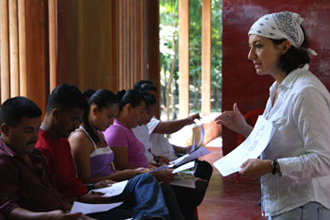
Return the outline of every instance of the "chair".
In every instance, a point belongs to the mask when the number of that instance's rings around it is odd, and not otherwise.
[[[248,112],[244,115],[244,117],[247,123],[253,126],[254,126],[258,118],[258,116],[263,114],[264,110],[265,109],[255,109]],[[237,134],[237,146],[238,146],[243,142],[245,138],[240,134]],[[240,175],[238,172],[236,175],[236,183],[239,183],[240,181]]]

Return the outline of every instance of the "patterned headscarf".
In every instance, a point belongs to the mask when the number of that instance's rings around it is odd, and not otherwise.
[[[271,39],[276,39],[274,40],[283,39],[287,39],[290,41],[291,45],[297,48],[301,47],[304,41],[304,34],[301,25],[304,19],[300,17],[300,15],[296,13],[292,12],[285,11],[283,12],[274,13],[270,14],[266,14],[255,22],[252,26],[248,34],[254,34]],[[316,55],[315,51],[308,49],[311,54]]]

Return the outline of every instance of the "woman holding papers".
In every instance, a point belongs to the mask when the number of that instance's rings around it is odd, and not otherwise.
[[[182,216],[176,203],[174,194],[169,192],[163,195],[164,187],[161,188],[153,176],[149,174],[142,174],[143,169],[131,169],[120,171],[115,170],[112,163],[114,157],[113,153],[106,143],[102,133],[112,122],[118,111],[118,103],[115,94],[107,90],[98,90],[88,99],[89,109],[84,111],[82,125],[74,132],[70,135],[69,140],[71,145],[73,157],[76,163],[78,174],[84,183],[93,183],[102,180],[113,180],[117,181],[130,179],[124,189],[123,193],[113,198],[112,201],[125,201],[124,205],[133,210],[132,214],[135,219],[182,219]],[[166,206],[169,200],[172,203],[171,206]],[[166,204],[164,200],[165,196]]]
[[[287,12],[280,12],[263,16],[253,24],[248,34],[250,50],[248,56],[255,66],[256,71],[258,75],[270,75],[276,80],[270,88],[270,95],[263,116],[267,120],[273,123],[275,131],[271,140],[259,159],[250,159],[242,164],[240,174],[251,179],[261,177],[262,199],[263,212],[272,220],[291,219],[295,220],[306,219],[330,219],[330,193],[329,189],[330,183],[330,150],[329,146],[330,140],[330,96],[324,85],[309,70],[309,54],[316,55],[314,51],[309,48],[302,24],[303,20],[297,13]],[[233,111],[226,111],[215,119],[221,124],[247,137],[251,132],[253,128],[246,123],[236,104],[234,104]]]

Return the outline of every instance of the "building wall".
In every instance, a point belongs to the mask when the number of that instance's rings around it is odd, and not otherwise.
[[[232,109],[233,103],[237,102],[242,113],[244,114],[250,110],[258,108],[264,108],[269,94],[269,87],[274,81],[272,77],[268,76],[257,76],[254,69],[252,62],[247,59],[247,55],[249,50],[247,33],[252,24],[260,17],[264,14],[287,10],[299,13],[305,20],[303,24],[308,38],[310,42],[310,47],[319,54],[315,57],[311,57],[310,70],[319,77],[329,90],[330,86],[330,73],[329,69],[330,61],[330,42],[329,38],[330,34],[330,1],[324,0],[293,0],[289,1],[285,0],[270,1],[250,0],[223,0],[223,92],[223,100],[222,107],[223,111]],[[223,131],[223,147],[224,155],[236,147],[236,134],[224,128]]]

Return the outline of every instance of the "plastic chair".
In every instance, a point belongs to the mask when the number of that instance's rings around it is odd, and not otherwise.
[[[258,109],[252,110],[248,112],[244,115],[244,117],[248,124],[254,126],[258,118],[258,116],[263,114],[264,110],[263,107],[262,109]],[[241,134],[237,134],[237,146],[239,146],[244,140],[245,139]],[[238,172],[236,175],[236,183],[239,183],[240,181],[240,175]]]

